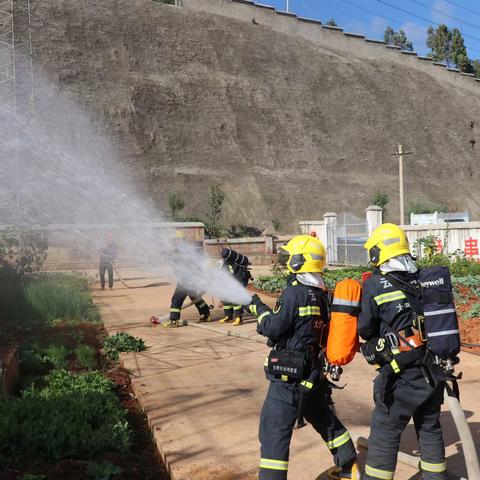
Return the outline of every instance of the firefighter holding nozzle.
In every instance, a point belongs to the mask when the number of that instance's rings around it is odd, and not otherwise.
[[[358,321],[358,332],[367,342],[362,345],[362,352],[369,363],[377,367],[378,375],[374,381],[374,395],[375,407],[371,421],[371,428],[365,474],[367,480],[392,480],[394,476],[401,434],[412,417],[420,447],[421,455],[419,465],[424,480],[447,480],[447,470],[440,418],[440,412],[446,380],[456,385],[453,369],[460,346],[458,321],[454,306],[450,274],[447,267],[427,267],[419,270],[411,255],[409,244],[404,231],[394,224],[383,224],[376,229],[365,244],[371,263],[375,268],[372,276],[364,282],[361,311]]]
[[[284,248],[289,255],[287,266],[290,273],[287,281],[288,285],[272,310],[255,294],[249,307],[250,312],[257,317],[257,332],[269,338],[269,346],[274,347],[265,362],[266,377],[271,383],[261,413],[259,432],[261,451],[259,480],[287,480],[290,441],[296,421],[297,427],[304,426],[303,417],[319,432],[333,456],[336,465],[328,470],[329,478],[359,480],[360,476],[356,458],[356,452],[348,431],[331,409],[331,384],[326,378],[325,340],[329,312],[328,297],[321,274],[326,262],[326,251],[321,241],[309,235],[301,235],[293,238]],[[360,297],[358,292],[358,298],[352,302],[346,301],[339,305],[343,309],[358,309]]]

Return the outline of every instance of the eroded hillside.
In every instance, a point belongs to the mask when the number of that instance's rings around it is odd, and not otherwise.
[[[434,67],[431,75],[413,69],[401,68],[393,62],[361,59],[316,46],[300,38],[278,33],[260,25],[154,3],[148,0],[35,0],[32,4],[34,62],[72,95],[111,133],[120,145],[121,159],[135,170],[145,195],[164,205],[168,191],[183,196],[191,215],[205,210],[207,189],[215,180],[222,183],[226,192],[226,223],[268,224],[277,217],[285,227],[305,218],[318,218],[326,211],[361,211],[368,206],[376,189],[386,190],[394,203],[398,192],[397,163],[391,155],[400,142],[416,153],[406,161],[406,195],[447,204],[451,209],[470,210],[477,218],[480,211],[479,181],[480,177],[480,95],[436,78]]]

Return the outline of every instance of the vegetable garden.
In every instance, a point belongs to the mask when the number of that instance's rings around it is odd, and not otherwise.
[[[20,362],[20,383],[16,396],[0,396],[0,476],[7,480],[52,480],[68,478],[72,480],[90,478],[96,480],[123,479],[169,479],[155,449],[145,417],[131,391],[128,373],[123,371],[118,363],[119,352],[145,349],[144,342],[123,332],[107,338],[98,311],[90,296],[90,279],[83,275],[73,274],[20,272],[4,261],[0,269],[0,345],[14,345],[18,347]]]

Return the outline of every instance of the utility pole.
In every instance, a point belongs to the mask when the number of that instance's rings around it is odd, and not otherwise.
[[[289,13],[289,0],[286,0],[286,12]]]
[[[406,155],[413,154],[413,152],[405,152],[403,149],[403,145],[398,145],[398,151],[391,156],[399,156],[399,185],[400,207],[400,224],[405,226],[405,212],[404,191],[404,173],[403,156]]]

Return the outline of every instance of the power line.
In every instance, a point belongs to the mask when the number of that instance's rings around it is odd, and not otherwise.
[[[400,11],[406,14],[414,17],[426,22],[433,24],[437,26],[440,26],[440,24],[424,17],[415,14],[409,11],[397,6],[383,0],[375,0],[378,2],[385,5]],[[469,38],[478,42],[480,42],[480,38],[476,37],[463,33],[462,34],[464,37]]]
[[[349,1],[350,0],[340,0],[340,1],[354,7],[367,12],[378,17],[385,19],[393,23],[399,24],[400,25],[404,25],[405,22],[402,22],[391,18],[380,14],[376,12],[362,6]],[[409,29],[417,31],[424,34],[426,33],[426,31],[409,25],[405,25],[405,28],[409,28]]]
[[[458,17],[456,17],[440,10],[433,7],[417,0],[408,0],[411,2],[420,6],[428,9],[432,11],[440,14],[444,16],[452,19],[455,21],[468,26],[472,28],[480,30],[480,27],[474,24],[468,22]]]
[[[473,14],[480,16],[480,12],[473,10],[462,5],[457,3],[450,0],[444,0],[444,1],[464,10]]]
[[[410,25],[405,25],[405,22],[399,21],[378,13],[378,12],[374,11],[362,6],[352,2],[348,0],[339,0],[342,2],[349,5],[378,17],[385,19],[393,23],[398,24],[402,26],[406,29],[414,30],[423,34],[426,34],[426,30],[423,30]],[[466,47],[470,50],[475,52],[480,53],[480,49],[476,49],[471,47]],[[423,19],[429,23],[433,23],[437,25],[440,25],[427,19]],[[376,0],[379,1],[381,0]]]

